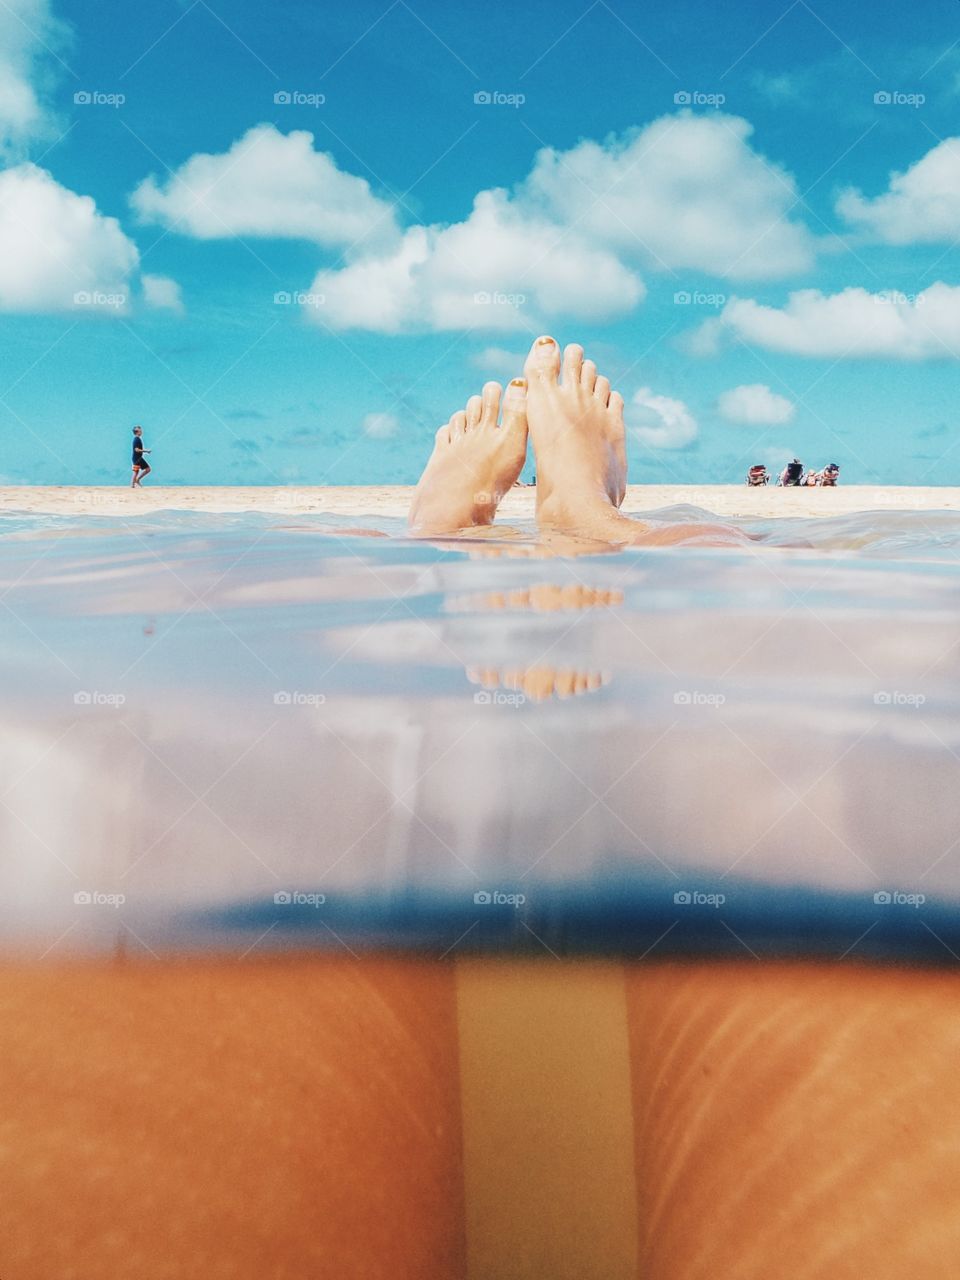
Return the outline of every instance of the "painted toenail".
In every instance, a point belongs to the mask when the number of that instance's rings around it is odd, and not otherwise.
[[[537,341],[538,345],[550,345],[554,344],[554,340],[550,336],[540,337]]]
[[[510,381],[510,386],[522,387],[520,388],[526,387],[526,380],[522,378],[517,378]]]

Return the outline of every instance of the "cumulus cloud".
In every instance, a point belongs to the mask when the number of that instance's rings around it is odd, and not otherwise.
[[[7,159],[22,158],[24,146],[30,141],[47,135],[51,128],[50,114],[36,85],[44,74],[40,58],[48,48],[63,44],[65,30],[52,16],[48,0],[7,0],[0,7],[0,156]]]
[[[171,310],[177,313],[182,313],[183,305],[180,285],[172,279],[164,276],[148,274],[143,274],[141,281],[145,301],[148,306],[157,309],[164,309]]]
[[[114,218],[101,214],[92,198],[76,194],[57,183],[48,172],[30,163],[0,172],[0,241],[4,248],[0,260],[0,310],[22,312],[61,310],[78,305],[99,305],[115,312],[125,304],[116,300],[128,296],[130,278],[138,266],[138,251]]]
[[[144,180],[131,195],[131,203],[140,218],[204,240],[236,236],[296,238],[334,247],[347,246],[366,237],[388,237],[395,229],[393,206],[373,194],[366,180],[341,170],[331,155],[314,150],[312,134],[304,130],[283,134],[270,124],[254,126],[222,154],[195,154],[161,183],[152,176]]]
[[[731,298],[718,318],[702,327],[698,340],[701,352],[718,345],[724,336],[735,336],[746,343],[776,351],[812,357],[881,357],[910,360],[960,356],[960,287],[938,282],[914,297],[893,291],[873,293],[856,286],[828,296],[815,289],[792,292],[783,308],[762,305],[751,299]]]
[[[448,227],[412,227],[406,232],[398,246],[388,254],[360,258],[340,270],[320,270],[310,288],[326,300],[311,318],[336,328],[358,327],[393,333],[406,328],[531,331],[539,320],[572,314],[582,319],[603,318],[631,310],[645,295],[644,285],[616,255],[575,235],[564,236],[557,226],[517,209],[504,190],[481,192],[468,219]]]
[[[561,223],[576,222],[589,235],[650,267],[699,269],[716,276],[747,280],[785,277],[811,267],[817,244],[807,228],[789,216],[799,194],[792,175],[754,150],[750,144],[753,126],[743,118],[716,113],[703,117],[684,110],[600,143],[586,140],[568,152],[542,149],[520,192],[521,203],[543,208]]]
[[[942,141],[903,173],[892,173],[887,191],[873,198],[865,196],[856,188],[846,188],[837,199],[837,211],[847,222],[884,243],[898,245],[917,243],[953,243],[960,234],[960,138],[954,137]]]
[[[632,310],[647,292],[636,271],[686,268],[739,279],[781,278],[811,266],[817,244],[808,230],[788,214],[797,194],[793,178],[750,147],[751,124],[741,118],[719,115],[701,117],[685,111],[601,143],[585,141],[566,153],[547,148],[537,155],[529,176],[512,191],[496,189],[479,192],[469,217],[454,225],[409,227],[400,243],[384,251],[356,253],[343,269],[320,271],[310,290],[325,297],[325,307],[312,318],[336,328],[366,328],[386,332],[416,329],[532,330],[565,314],[600,321]]]
[[[652,448],[671,449],[680,449],[692,443],[698,435],[698,424],[683,401],[653,393],[649,387],[642,387],[633,396],[627,414],[631,433],[639,442]]]
[[[362,433],[371,438],[380,440],[392,438],[399,430],[400,424],[398,419],[395,415],[385,412],[374,412],[366,415],[362,421]]]
[[[718,396],[717,407],[722,417],[733,423],[754,426],[787,424],[795,415],[795,404],[788,399],[774,392],[765,384],[744,384],[723,392]]]

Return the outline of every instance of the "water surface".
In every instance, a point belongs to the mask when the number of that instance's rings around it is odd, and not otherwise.
[[[346,533],[352,522],[320,517],[170,513],[137,519],[5,516],[0,527],[2,683],[0,921],[8,944],[54,954],[77,945],[161,949],[167,946],[416,946],[434,952],[485,947],[557,952],[909,955],[952,964],[960,954],[960,515],[887,511],[840,518],[740,523],[760,540],[742,550],[685,547],[544,558],[529,527],[502,543],[411,542],[398,522],[380,522],[378,538]],[[704,513],[678,507],[653,518],[694,521]]]

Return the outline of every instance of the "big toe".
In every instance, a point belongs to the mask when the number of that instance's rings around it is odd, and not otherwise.
[[[560,351],[557,343],[551,336],[542,336],[535,340],[528,355],[524,369],[528,380],[556,382],[560,366]]]

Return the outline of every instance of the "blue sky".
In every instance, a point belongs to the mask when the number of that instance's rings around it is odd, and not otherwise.
[[[0,471],[4,483],[126,483],[131,425],[142,422],[158,483],[269,484],[415,482],[437,426],[490,376],[505,381],[539,331],[582,342],[627,398],[631,479],[659,482],[739,481],[750,462],[840,462],[844,481],[959,484],[960,298],[956,243],[960,238],[960,4],[935,0],[904,13],[901,5],[775,3],[725,8],[689,0],[649,10],[603,3],[486,4],[482,11],[397,0],[343,6],[187,0],[141,6],[15,0],[0,15]]]

